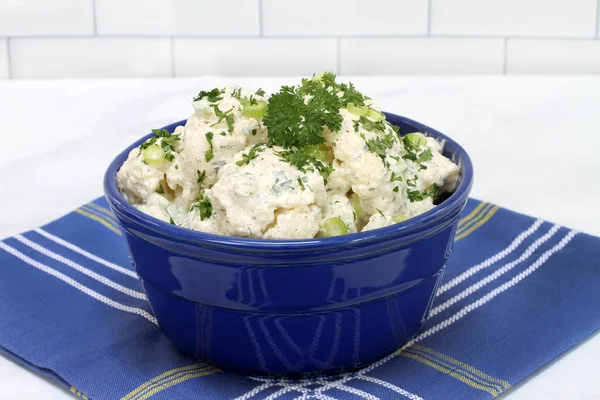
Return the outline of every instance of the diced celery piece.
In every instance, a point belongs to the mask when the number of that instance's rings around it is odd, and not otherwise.
[[[346,225],[339,217],[335,217],[327,220],[323,223],[323,227],[326,238],[327,237],[343,235],[349,233]]]
[[[395,217],[394,216],[393,221],[396,223],[402,222],[408,220],[408,217],[404,215],[400,215]]]
[[[369,108],[366,106],[360,106],[362,107],[357,106],[352,103],[348,103],[346,106],[347,110],[353,114],[359,116],[366,116],[369,112]]]
[[[405,134],[406,141],[407,140],[415,147],[425,146],[427,143],[427,141],[425,137],[422,133],[414,132],[416,133],[410,133],[406,135]]]
[[[320,145],[309,145],[304,148],[307,155],[308,155],[316,159],[325,162],[329,161],[328,160],[328,155],[329,151],[326,146]]]
[[[356,218],[360,218],[363,214],[362,209],[360,203],[360,199],[358,195],[357,194],[353,194],[352,199],[352,204],[353,208]]]
[[[251,104],[248,102],[244,104],[242,110],[242,114],[247,117],[257,119],[257,120],[261,118],[266,114],[267,110],[267,104],[262,101],[257,101],[255,104]]]
[[[377,122],[385,120],[385,115],[376,110],[369,108],[367,116],[370,118],[374,121]]]
[[[144,161],[148,164],[155,165],[159,164],[163,162],[165,158],[165,154],[163,150],[160,146],[154,144],[146,148],[143,152],[143,157]]]

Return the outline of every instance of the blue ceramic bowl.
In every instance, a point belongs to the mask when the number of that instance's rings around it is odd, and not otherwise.
[[[461,166],[461,177],[454,193],[435,208],[406,222],[366,232],[320,239],[273,241],[212,235],[170,225],[137,210],[122,197],[116,186],[116,174],[131,149],[138,146],[151,135],[142,138],[117,156],[106,172],[104,183],[106,197],[119,222],[130,251],[131,258],[162,331],[183,353],[229,371],[250,374],[301,377],[354,370],[394,352],[414,336],[423,326],[452,247],[459,215],[466,203],[473,179],[472,163],[466,152],[450,138],[420,123],[392,114],[386,114],[388,121],[399,126],[401,134],[418,131],[445,140],[444,154]],[[164,128],[170,131],[186,122],[180,121]]]

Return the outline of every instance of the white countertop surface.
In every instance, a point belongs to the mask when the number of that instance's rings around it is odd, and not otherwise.
[[[418,120],[451,136],[464,146],[471,156],[475,167],[475,183],[471,196],[600,236],[600,77],[371,77],[351,78],[358,88],[378,101],[384,109]],[[180,80],[0,81],[0,135],[3,151],[0,160],[0,180],[4,195],[0,197],[0,237],[5,237],[40,225],[58,217],[102,194],[102,176],[107,165],[118,152],[151,129],[185,118],[191,113],[190,100],[201,89],[208,89],[231,82],[272,91],[281,84],[295,82],[294,78],[203,78]],[[600,399],[600,333],[588,340],[507,393],[504,399]],[[42,398],[46,400],[70,399],[72,395],[52,382],[0,356],[0,399]]]

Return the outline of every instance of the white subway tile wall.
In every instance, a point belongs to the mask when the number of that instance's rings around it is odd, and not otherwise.
[[[549,74],[592,74],[600,72],[600,40],[555,40],[533,39],[509,39],[507,50],[507,72],[517,74],[531,74],[543,72]]]
[[[0,0],[0,78],[91,78],[114,77],[170,77],[212,75],[305,75],[325,69],[352,75],[391,74],[497,74],[600,73],[600,0],[369,0],[126,0]]]
[[[393,75],[408,74],[413,75],[436,74],[499,74],[503,73],[504,53],[504,39],[438,38],[342,38],[340,45],[340,73],[351,75]]]
[[[428,4],[426,0],[317,0],[262,0],[263,22],[263,31],[265,35],[302,36],[379,35],[427,35]]]
[[[67,35],[89,35],[94,33],[93,0],[0,0],[0,36],[24,36]]]
[[[0,79],[7,78],[9,77],[9,63],[8,54],[7,39],[1,38],[0,38]]]
[[[337,39],[260,38],[220,39],[175,38],[174,43],[174,63],[176,76],[220,75],[240,76],[301,75],[312,75],[315,71],[330,70],[337,70]]]
[[[97,30],[99,35],[122,35],[131,36],[140,35],[163,36],[194,36],[198,35],[207,36],[258,36],[260,32],[259,21],[259,0],[198,0],[192,1],[170,0],[95,0]]]
[[[597,8],[598,0],[432,0],[431,29],[431,34],[470,35],[514,36],[582,37],[594,37],[596,32]]]
[[[10,39],[10,58],[13,78],[96,78],[119,77],[172,77],[172,72],[170,40],[162,38],[101,38],[90,37],[84,38]]]

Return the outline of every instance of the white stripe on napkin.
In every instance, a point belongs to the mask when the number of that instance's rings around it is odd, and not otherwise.
[[[114,270],[129,276],[137,279],[138,277],[134,271],[125,268],[118,265],[105,260],[75,245],[40,228],[34,230],[34,231],[50,240],[84,256],[94,261]]]
[[[156,325],[158,324],[156,318],[144,310],[134,307],[127,306],[117,302],[100,294],[69,277],[31,258],[2,242],[0,242],[0,248],[30,265],[59,279],[95,299],[104,303],[114,308],[131,313],[139,315]]]
[[[570,231],[557,245],[544,253],[529,267],[513,278],[462,309],[450,317],[422,333],[409,342],[398,351],[400,351],[448,327],[466,315],[473,310],[485,304],[499,294],[516,285],[544,264],[552,255],[561,250],[570,242],[573,237],[579,233],[578,231]],[[397,356],[398,352],[395,352],[386,357],[355,373],[347,376],[337,381],[330,382],[322,387],[315,390],[315,394],[319,395],[324,391],[332,388],[336,388],[338,384],[343,384],[348,381],[355,378],[359,379],[367,373],[383,365]]]
[[[535,232],[545,221],[538,219],[526,230],[517,236],[510,245],[503,250],[494,255],[482,262],[468,269],[456,277],[439,287],[436,294],[438,296],[470,277],[479,271],[490,266],[504,258],[515,250],[524,240]]]
[[[86,268],[77,263],[50,250],[28,239],[21,235],[16,235],[14,238],[29,247],[48,257],[60,262],[103,284],[127,295],[138,299],[147,300],[145,295],[142,293],[121,285],[109,279]]]
[[[438,314],[459,301],[465,298],[473,293],[501,276],[526,260],[543,244],[549,240],[562,226],[554,225],[546,234],[539,238],[534,242],[515,260],[501,267],[492,273],[467,288],[431,310],[428,318],[431,318]]]
[[[511,279],[472,303],[466,306],[452,316],[441,322],[417,336],[412,342],[417,342],[449,326],[463,317],[475,309],[483,305],[504,291],[514,286],[541,266],[554,254],[566,246],[575,235],[580,232],[575,231],[571,231],[561,239],[561,241],[549,250],[545,252],[532,264],[526,269]]]
[[[412,400],[423,400],[422,398],[396,386],[388,382],[371,376],[360,375],[356,377],[356,378],[380,385],[387,388],[392,390]]]

